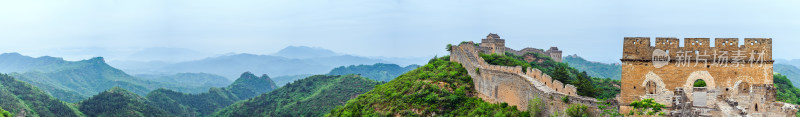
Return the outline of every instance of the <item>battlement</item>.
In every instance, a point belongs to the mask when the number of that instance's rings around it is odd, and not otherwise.
[[[745,38],[743,45],[739,45],[739,38],[715,38],[713,48],[711,45],[710,38],[684,38],[683,47],[680,46],[680,39],[672,37],[656,37],[654,46],[651,46],[651,41],[650,37],[625,37],[624,40],[622,61],[648,61],[652,60],[653,54],[656,50],[664,51],[670,58],[683,57],[690,60],[701,59],[711,60],[710,58],[716,56],[739,57],[748,60],[752,58],[758,59],[758,61],[772,62],[772,42],[771,38]]]

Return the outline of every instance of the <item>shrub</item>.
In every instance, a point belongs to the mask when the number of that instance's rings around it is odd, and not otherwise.
[[[542,100],[538,97],[529,100],[528,105],[528,110],[531,117],[538,117],[543,114],[544,105]]]
[[[561,98],[562,102],[567,103],[569,103],[569,99],[568,96],[564,96]]]
[[[568,109],[567,107],[566,113],[571,117],[589,117],[588,106],[581,104],[572,104],[568,106],[570,107]]]
[[[633,114],[644,115],[645,113],[648,115],[653,115],[658,114],[660,115],[664,113],[659,113],[664,106],[666,105],[655,102],[653,98],[647,98],[639,101],[634,101],[628,105],[631,106],[634,108],[630,113],[629,111],[629,115],[635,115]]]

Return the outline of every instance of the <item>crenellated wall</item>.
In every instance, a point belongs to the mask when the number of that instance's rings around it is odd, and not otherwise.
[[[670,37],[657,37],[654,44],[656,46],[651,46],[651,41],[650,37],[624,37],[623,54],[622,60],[628,60],[651,61],[653,52],[654,50],[659,49],[667,52],[670,58],[675,58],[679,56],[680,52],[685,54],[680,56],[691,56],[687,59],[693,60],[697,59],[698,55],[702,55],[699,59],[704,59],[712,57],[715,53],[721,56],[725,51],[727,56],[732,57],[739,52],[741,52],[741,56],[746,59],[763,57],[763,61],[772,61],[772,43],[771,38],[745,38],[743,45],[739,45],[738,38],[715,38],[714,47],[711,47],[710,38],[685,38],[683,43],[684,47],[679,47],[680,41],[678,38]]]
[[[571,103],[577,103],[587,105],[593,108],[594,111],[598,111],[596,107],[597,100],[593,98],[580,96],[576,94],[576,88],[572,85],[565,85],[559,81],[553,79],[549,76],[537,69],[529,68],[523,68],[519,66],[510,66],[490,65],[478,55],[479,51],[473,42],[465,42],[451,48],[450,61],[461,63],[464,68],[467,69],[468,73],[472,78],[480,98],[494,103],[504,102],[514,106],[521,110],[527,110],[528,100],[538,97],[546,102],[550,102],[546,112],[551,113],[558,112],[565,109]],[[569,102],[565,103],[559,99],[565,96],[569,96]]]

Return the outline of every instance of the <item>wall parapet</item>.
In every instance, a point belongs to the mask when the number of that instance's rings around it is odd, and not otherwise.
[[[656,37],[654,46],[651,46],[651,37],[625,37],[624,40],[622,61],[651,61],[655,50],[660,50],[665,52],[670,58],[687,57],[684,59],[694,60],[699,59],[712,60],[711,57],[724,54],[730,57],[737,56],[744,58],[746,61],[753,57],[757,61],[768,62],[772,62],[772,38],[744,38],[744,41],[741,46],[738,38],[715,38],[713,47],[712,48],[710,38],[684,38],[683,47],[680,46],[680,39],[673,37]]]

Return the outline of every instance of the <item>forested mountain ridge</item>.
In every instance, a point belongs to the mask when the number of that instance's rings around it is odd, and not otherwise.
[[[4,74],[0,74],[0,105],[4,110],[11,111],[9,112],[20,116],[22,115],[36,117],[36,116],[51,117],[59,116],[60,117],[73,117],[84,116],[77,108],[70,104],[59,100],[53,97],[36,87],[22,81],[17,80],[11,76]]]
[[[100,93],[86,100],[79,102],[81,112],[85,113],[87,116],[96,117],[119,117],[123,116],[138,117],[153,117],[176,116],[167,112],[160,108],[155,107],[148,104],[150,102],[146,99],[136,94],[118,87],[114,87],[106,91]]]
[[[420,65],[411,65],[404,67],[394,64],[377,63],[372,65],[359,65],[341,66],[333,69],[327,74],[332,75],[339,75],[354,74],[358,74],[364,77],[372,79],[378,81],[383,81],[388,82],[400,75],[417,68]]]
[[[563,61],[564,63],[568,63],[569,66],[579,70],[582,71],[586,71],[588,75],[599,78],[608,78],[616,80],[620,80],[621,76],[621,65],[617,64],[610,64],[590,61],[586,60],[583,58],[579,56],[575,55],[569,55],[565,57],[564,56]]]
[[[343,105],[348,100],[353,98],[358,95],[367,92],[382,82],[372,80],[356,75],[315,75],[307,78],[295,81],[273,91],[250,99],[237,102],[215,113],[213,116],[230,116],[234,117],[241,116],[321,116],[327,113],[337,105]]]
[[[178,92],[166,89],[158,89],[149,93],[146,98],[151,101],[150,105],[161,108],[175,115],[182,116],[207,116],[221,108],[225,107],[238,101],[248,99],[271,91],[277,88],[276,84],[265,74],[260,77],[258,77],[249,72],[244,72],[235,82],[224,88],[212,88],[208,90],[208,92],[196,94],[190,94]]]
[[[800,70],[797,66],[785,64],[773,64],[773,71],[779,73],[786,76],[792,83],[794,87],[800,87]]]
[[[52,57],[48,56],[44,56],[36,58],[25,56],[18,53],[4,53],[0,55],[0,67],[0,73],[22,72],[26,72],[30,70],[41,69],[46,69],[52,65],[65,63],[68,61],[65,61],[61,58]]]
[[[184,85],[178,84],[160,82],[145,80],[131,76],[120,70],[107,65],[103,57],[95,57],[87,60],[75,61],[65,61],[59,58],[57,62],[48,62],[40,67],[28,69],[28,72],[20,73],[15,72],[8,74],[42,89],[58,99],[69,102],[76,102],[116,86],[120,87],[140,95],[145,95],[150,91],[159,88],[166,88],[186,92],[200,92],[210,87]],[[29,57],[23,57],[29,59],[20,59],[23,60],[32,60],[35,64],[37,59]]]

